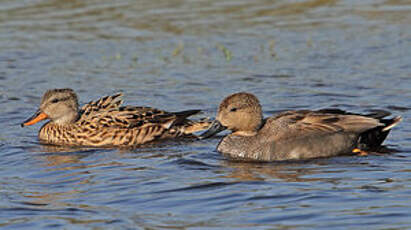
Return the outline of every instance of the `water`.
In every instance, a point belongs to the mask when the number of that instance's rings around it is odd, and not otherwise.
[[[411,4],[406,1],[348,1],[327,0],[305,1],[199,1],[96,1],[49,1],[45,0],[15,1],[0,1],[0,94],[2,131],[0,135],[0,228],[5,229],[296,229],[411,229],[411,211],[411,118]],[[228,94],[239,91],[253,92],[260,98],[266,116],[285,109],[336,107],[362,113],[370,109],[388,109],[405,119],[393,130],[385,144],[394,151],[389,154],[380,154],[363,157],[341,157],[303,162],[259,164],[229,162],[214,150],[220,138],[201,141],[173,143],[133,150],[68,148],[56,148],[39,145],[36,137],[39,125],[22,129],[18,124],[34,112],[45,89],[68,86],[76,90],[82,103],[120,91],[124,92],[126,104],[147,105],[171,111],[200,108],[205,110],[202,116],[214,116],[219,102]]]

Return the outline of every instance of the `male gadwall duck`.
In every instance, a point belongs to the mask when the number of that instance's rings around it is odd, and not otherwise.
[[[42,98],[40,106],[37,112],[27,120],[21,124],[22,127],[32,125],[44,119],[51,119],[40,130],[38,135],[40,142],[48,144],[59,145],[90,146],[136,146],[150,142],[163,139],[183,137],[194,137],[193,133],[199,131],[207,129],[210,124],[208,121],[202,121],[194,122],[186,118],[201,111],[199,110],[190,110],[172,113],[148,107],[121,106],[123,102],[121,93],[111,96],[104,97],[86,104],[79,110],[77,96],[72,89],[53,89],[47,91]]]
[[[263,120],[261,107],[258,99],[253,94],[243,92],[230,95],[223,100],[219,107],[217,117],[208,130],[199,137],[204,139],[228,128],[232,133],[224,137],[216,149],[230,158],[238,160],[261,161],[274,161],[307,159],[334,156],[378,149],[392,128],[401,121],[401,116],[390,119],[382,119],[391,113],[380,111],[366,115],[348,113],[338,109],[326,109],[315,111],[304,110],[298,111],[287,111]]]

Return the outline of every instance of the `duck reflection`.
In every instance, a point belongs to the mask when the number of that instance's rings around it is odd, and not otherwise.
[[[63,146],[45,145],[41,145],[39,151],[45,153],[38,156],[44,161],[45,166],[58,166],[66,164],[71,165],[75,164],[77,166],[70,166],[62,168],[55,168],[53,169],[64,170],[82,168],[86,167],[83,165],[80,166],[77,164],[83,162],[80,160],[96,152],[92,149],[82,148],[76,148]]]
[[[307,177],[311,175],[322,173],[321,168],[314,165],[311,167],[305,164],[293,162],[269,163],[257,163],[243,162],[223,161],[223,167],[228,167],[234,169],[224,177],[232,178],[243,181],[261,181],[268,180],[274,178],[289,182],[301,182],[320,181],[325,179],[319,178]]]
[[[91,171],[97,167],[113,164],[108,162],[103,163],[86,160],[83,159],[93,154],[98,154],[96,149],[67,147],[63,146],[44,145],[40,145],[35,148],[27,149],[32,152],[36,153],[35,157],[40,160],[43,170],[36,172],[32,177],[36,178],[31,182],[41,186],[32,189],[28,189],[23,195],[26,201],[22,202],[26,205],[62,207],[75,207],[76,204],[66,203],[70,200],[83,196],[89,190],[81,188],[87,188],[95,183],[94,176]],[[82,187],[84,185],[87,187]]]

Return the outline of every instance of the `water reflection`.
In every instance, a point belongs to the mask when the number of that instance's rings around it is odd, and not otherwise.
[[[89,189],[99,183],[96,179],[95,173],[105,167],[114,167],[121,166],[121,163],[113,161],[85,160],[94,154],[102,153],[101,150],[82,148],[78,148],[59,146],[41,145],[36,148],[32,148],[30,154],[39,161],[41,166],[36,167],[39,171],[31,172],[30,179],[25,182],[28,186],[21,194],[21,199],[20,204],[31,206],[36,206],[40,211],[62,212],[63,217],[65,212],[93,212],[102,208],[83,202],[75,202],[83,199],[88,196]]]
[[[84,168],[84,165],[81,165],[82,161],[81,160],[86,157],[92,154],[95,154],[97,150],[96,149],[82,148],[65,146],[45,145],[37,145],[35,148],[27,149],[36,154],[35,156],[39,159],[44,162],[44,166],[46,166],[48,170],[68,170],[73,169]],[[55,166],[60,166],[62,165],[70,165],[67,167],[52,167]]]
[[[28,191],[22,196],[28,200],[20,203],[25,205],[38,206],[60,207],[68,207],[73,206],[69,203],[64,202],[64,200],[67,200],[73,197],[77,196],[83,192],[74,189],[72,190],[61,192],[54,192],[50,191],[46,192]]]
[[[236,162],[224,161],[223,167],[228,167],[233,170],[227,175],[224,177],[231,178],[241,181],[255,181],[253,180],[262,181],[275,179],[279,179],[283,181],[296,182],[305,182],[316,181],[323,180],[320,178],[314,178],[308,177],[322,172],[316,167],[310,167],[304,166],[301,162],[297,163],[254,163]]]
[[[410,151],[410,118],[409,62],[411,6],[407,1],[301,0],[281,1],[211,0],[109,1],[101,0],[79,1],[50,0],[22,1],[5,0],[0,3],[0,99],[3,103],[0,118],[4,128],[0,134],[1,162],[0,227],[37,229],[50,228],[142,228],[152,229],[165,228],[188,229],[192,228],[249,229],[323,229],[338,228],[407,229],[411,223],[409,219]],[[38,129],[21,130],[18,125],[39,101],[44,90],[56,87],[70,87],[81,93],[83,102],[122,90],[130,104],[147,105],[177,111],[187,108],[205,109],[206,116],[214,116],[219,102],[225,95],[238,91],[250,91],[259,95],[268,115],[287,109],[317,109],[331,106],[360,112],[370,108],[388,109],[405,118],[385,142],[400,151],[390,154],[335,158],[312,161],[262,164],[230,162],[215,152],[217,140],[159,145],[135,149],[91,149],[39,145],[36,136]]]

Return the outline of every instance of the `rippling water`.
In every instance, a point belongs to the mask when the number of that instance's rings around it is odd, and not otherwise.
[[[127,1],[2,0],[0,5],[0,120],[3,128],[0,134],[0,228],[53,229],[210,229],[411,229],[411,56],[411,3],[402,0],[368,1],[311,0],[301,1],[209,1],[203,0]],[[219,138],[193,142],[171,143],[136,150],[65,148],[55,148],[39,145],[36,137],[39,126],[21,129],[18,124],[35,111],[44,90],[58,87],[70,87],[78,91],[81,103],[119,91],[124,91],[126,104],[151,106],[173,111],[192,108],[205,109],[203,116],[214,116],[218,104],[225,95],[242,90],[253,92],[260,98],[267,116],[283,109],[336,107],[359,112],[375,109],[388,109],[405,119],[393,130],[386,143],[393,153],[371,155],[364,157],[340,157],[302,162],[259,164],[229,162],[215,151]]]

